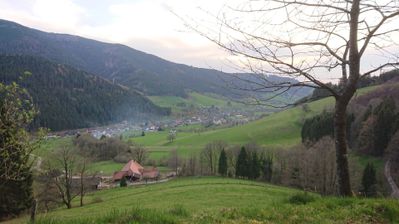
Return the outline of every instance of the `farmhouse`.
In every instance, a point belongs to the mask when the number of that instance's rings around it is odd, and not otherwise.
[[[122,169],[121,171],[118,171],[114,173],[113,177],[113,181],[119,181],[124,178],[125,178],[130,181],[138,181],[143,179],[147,180],[152,179],[157,179],[159,176],[159,172],[157,168],[153,167],[149,169],[144,169],[140,164],[133,160],[130,160]]]

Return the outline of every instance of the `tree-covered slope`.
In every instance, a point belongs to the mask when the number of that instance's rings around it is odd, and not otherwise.
[[[55,62],[69,65],[84,70],[88,72],[139,90],[147,95],[155,95],[186,96],[187,91],[193,91],[201,93],[215,93],[224,96],[237,96],[228,88],[226,88],[227,82],[231,77],[227,74],[216,70],[197,68],[185,65],[173,63],[152,55],[118,44],[111,44],[88,39],[76,36],[62,34],[48,33],[33,29],[28,28],[15,23],[4,20],[0,20],[0,54],[16,54],[40,56]],[[304,96],[310,93],[308,88],[300,90],[294,90],[289,93],[296,95],[296,99]],[[295,82],[295,80],[285,78],[284,81],[290,81]],[[277,77],[272,77],[275,79],[281,79]]]
[[[157,116],[167,114],[168,110],[159,107],[155,105],[148,99],[141,94],[126,87],[114,84],[104,79],[62,64],[56,64],[41,58],[26,56],[0,56],[0,81],[4,83],[9,83],[13,81],[18,82],[21,86],[26,88],[31,95],[40,112],[34,123],[34,127],[47,127],[52,130],[56,130],[80,128],[98,125],[102,125],[123,120],[136,120],[151,116]],[[20,80],[25,71],[29,71],[32,74]]]

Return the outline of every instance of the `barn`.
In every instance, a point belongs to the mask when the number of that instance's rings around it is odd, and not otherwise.
[[[125,178],[129,181],[138,181],[144,179],[148,180],[149,179],[157,179],[159,176],[159,172],[157,168],[155,167],[149,168],[151,169],[146,169],[137,162],[133,160],[130,160],[121,170],[114,173],[113,177],[113,181],[119,181],[124,178]]]

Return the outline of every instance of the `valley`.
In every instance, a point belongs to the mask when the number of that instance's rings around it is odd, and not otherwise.
[[[27,2],[5,0],[0,2],[0,153],[0,222],[12,224],[27,223],[32,224],[113,223],[117,224],[240,223],[284,223],[378,224],[399,223],[399,61],[396,23],[399,18],[399,7],[396,1],[350,1],[330,0],[311,2],[306,0],[290,1],[200,1],[95,1],[56,0]]]

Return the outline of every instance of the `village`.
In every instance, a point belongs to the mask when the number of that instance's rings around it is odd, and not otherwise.
[[[242,125],[249,122],[260,118],[265,112],[261,110],[263,114],[257,111],[258,110],[255,106],[251,109],[240,109],[230,108],[232,109],[221,108],[217,106],[213,106],[209,107],[200,107],[193,111],[179,114],[174,116],[160,118],[141,122],[127,121],[127,120],[114,124],[103,126],[82,129],[68,130],[56,132],[50,132],[47,136],[47,138],[53,138],[74,136],[85,133],[88,133],[99,140],[102,136],[109,137],[114,137],[129,133],[129,137],[133,137],[141,135],[146,132],[151,132],[162,131],[166,129],[177,129],[180,127],[191,125],[200,125],[205,128],[214,127],[229,127],[238,125]]]

